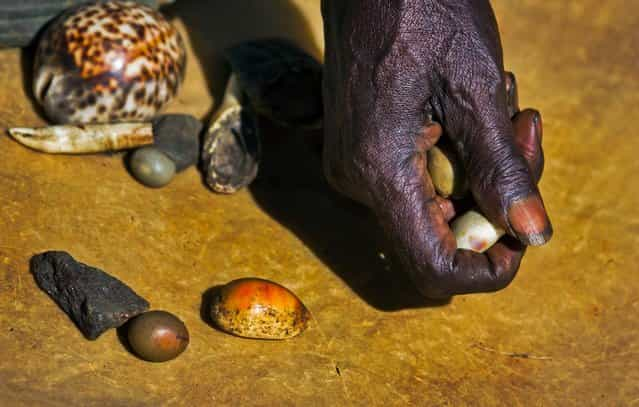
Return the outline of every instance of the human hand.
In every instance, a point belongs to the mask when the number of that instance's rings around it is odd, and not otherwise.
[[[536,185],[543,161],[541,150],[541,117],[534,111],[520,112],[511,123],[510,113],[516,112],[515,86],[507,88],[498,29],[488,0],[383,1],[379,0],[342,1],[324,0],[322,4],[325,24],[326,50],[324,82],[325,128],[324,165],[327,178],[336,189],[371,208],[384,228],[404,266],[423,295],[434,299],[459,294],[499,290],[514,278],[527,245],[542,245],[551,238],[552,228]],[[448,225],[452,206],[436,194],[426,168],[426,151],[435,145],[443,129],[464,164],[473,198],[486,217],[509,233],[484,254],[456,249],[455,239]]]

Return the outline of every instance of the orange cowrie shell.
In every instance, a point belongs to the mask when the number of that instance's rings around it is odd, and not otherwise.
[[[214,323],[223,331],[242,337],[264,339],[287,339],[298,335],[307,328],[310,317],[310,313],[301,301],[288,289],[276,283],[267,280],[256,278],[244,278],[230,282],[219,289],[212,301],[210,315]]]

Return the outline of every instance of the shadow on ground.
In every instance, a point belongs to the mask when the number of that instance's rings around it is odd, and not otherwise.
[[[302,132],[281,128],[262,120],[263,160],[258,177],[249,189],[257,202],[267,213],[294,233],[334,272],[370,305],[380,310],[391,311],[405,308],[442,305],[438,303],[425,301],[398,267],[393,266],[381,232],[368,210],[336,194],[325,182],[322,175],[320,154],[321,132]],[[181,18],[188,30],[197,57],[204,68],[210,90],[219,102],[229,73],[223,59],[223,49],[245,40],[268,37],[287,38],[316,57],[319,53],[307,22],[293,4],[285,0],[250,0],[239,2],[202,2],[198,0],[180,0],[165,11],[171,16]],[[380,253],[384,253],[386,258],[381,258]]]
[[[233,2],[213,0],[206,1],[198,0],[180,0],[161,9],[169,18],[179,17],[184,23],[196,55],[203,68],[208,87],[217,102],[221,101],[230,70],[224,60],[223,52],[229,47],[246,40],[270,37],[279,37],[288,39],[317,58],[321,54],[314,41],[310,28],[298,9],[288,0],[245,0]]]

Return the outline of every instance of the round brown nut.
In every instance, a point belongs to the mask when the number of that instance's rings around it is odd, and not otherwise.
[[[213,321],[219,328],[228,333],[247,338],[270,339],[285,339],[293,337],[301,333],[307,328],[310,317],[310,313],[301,301],[288,289],[276,283],[267,280],[256,278],[246,278],[233,281],[220,288],[212,302],[210,314]]]
[[[34,95],[50,119],[57,123],[101,123],[125,121],[141,121],[151,119],[176,94],[184,77],[186,58],[184,43],[177,30],[158,12],[146,6],[130,1],[108,1],[83,5],[69,10],[52,23],[43,35],[36,53],[34,72]]]
[[[140,357],[145,360],[152,362],[164,362],[175,358],[181,354],[186,348],[189,342],[189,334],[187,329],[183,322],[174,315],[165,311],[150,311],[136,317],[130,321],[128,328],[128,341],[133,351]]]

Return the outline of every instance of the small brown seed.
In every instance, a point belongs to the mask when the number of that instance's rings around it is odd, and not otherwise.
[[[213,321],[223,331],[242,337],[265,339],[285,339],[293,337],[307,329],[310,313],[301,301],[288,289],[276,283],[266,280],[255,278],[246,278],[233,281],[220,288],[212,302],[210,314]]]
[[[431,148],[427,154],[427,161],[428,171],[438,194],[445,198],[452,196],[456,198],[462,197],[468,190],[468,185],[463,167],[450,148],[445,144],[440,144]]]
[[[164,362],[175,358],[181,354],[186,348],[189,342],[189,334],[187,329],[183,322],[172,314],[164,311],[151,311],[140,315],[129,322],[127,338],[132,349],[140,358],[152,362]]]

